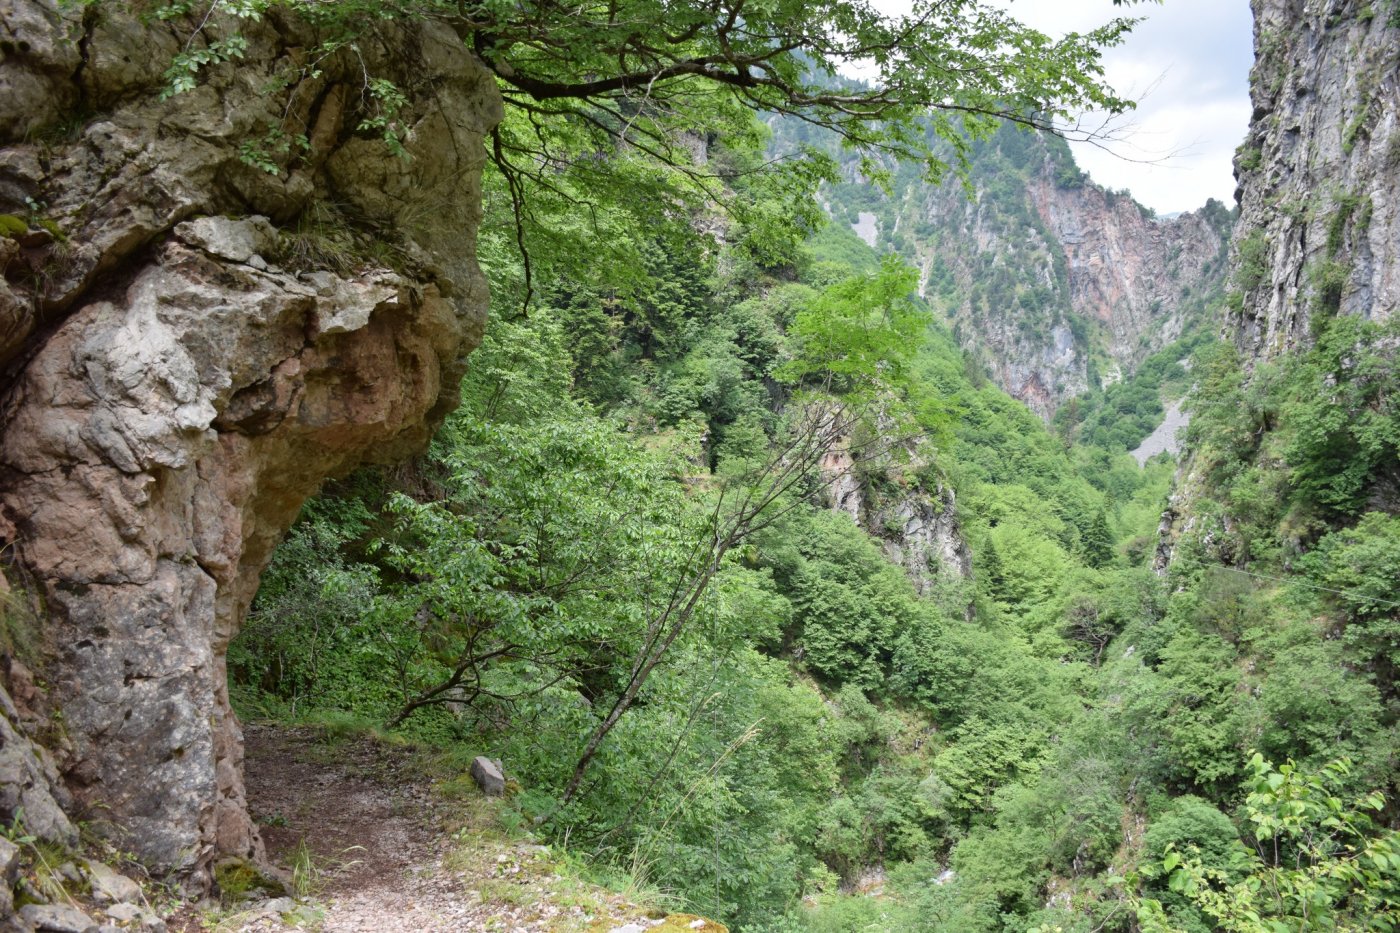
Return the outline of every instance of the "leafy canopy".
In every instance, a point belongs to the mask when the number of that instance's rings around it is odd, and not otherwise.
[[[1332,761],[1315,770],[1301,769],[1291,762],[1276,767],[1257,754],[1248,762],[1254,780],[1243,809],[1255,841],[1254,853],[1242,846],[1230,857],[1234,870],[1223,869],[1206,858],[1198,847],[1167,851],[1160,862],[1172,892],[1189,900],[1214,921],[1214,928],[1235,933],[1286,933],[1317,930],[1394,930],[1400,923],[1400,833],[1380,825],[1372,815],[1384,811],[1385,801],[1378,791],[1348,799],[1343,788],[1352,765],[1346,758]],[[1146,898],[1139,904],[1139,920],[1147,933],[1172,931],[1161,902]],[[1240,865],[1250,870],[1241,878]]]
[[[585,215],[597,230],[573,241],[594,243],[610,254],[615,232],[648,215],[644,225],[682,229],[698,205],[717,204],[755,234],[756,251],[769,261],[787,259],[820,216],[811,194],[816,182],[835,178],[832,156],[811,148],[774,159],[764,154],[767,132],[754,115],[783,115],[832,132],[863,154],[866,176],[881,177],[891,158],[917,161],[932,181],[967,160],[969,138],[985,137],[1005,120],[1081,138],[1098,136],[1077,121],[1084,111],[1120,114],[1133,105],[1103,84],[1102,50],[1120,42],[1135,21],[1118,16],[1096,30],[1055,40],[976,0],[918,0],[905,15],[888,15],[864,0],[615,0],[506,2],[502,0],[203,0],[171,0],[158,15],[187,19],[194,34],[168,70],[168,94],[194,88],[202,70],[243,57],[239,23],[284,8],[317,25],[324,41],[307,59],[315,70],[332,55],[353,56],[387,21],[432,20],[449,24],[497,79],[507,112],[488,144],[498,195],[514,209],[511,236],[524,261],[516,287],[531,298],[533,243],[568,252],[569,242],[555,231]],[[359,129],[402,151],[399,112],[408,101],[384,76],[365,73]],[[305,134],[281,128],[288,142],[249,148],[249,162],[274,173],[304,148]],[[713,159],[707,149],[720,139],[729,153]],[[869,82],[844,77],[859,70]],[[796,208],[775,213],[777,202]]]

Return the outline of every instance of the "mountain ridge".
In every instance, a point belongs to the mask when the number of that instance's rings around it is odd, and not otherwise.
[[[972,142],[966,179],[952,177],[933,187],[912,167],[891,165],[887,193],[865,179],[852,156],[842,162],[843,180],[825,190],[826,203],[835,223],[848,224],[872,246],[898,253],[921,270],[920,292],[944,315],[959,342],[985,365],[994,380],[1048,422],[1068,399],[1099,391],[1133,373],[1148,355],[1210,323],[1210,307],[1220,299],[1224,283],[1226,250],[1233,221],[1230,210],[1213,200],[1196,210],[1161,219],[1126,194],[1096,184],[1078,168],[1064,139],[1007,124],[987,140]],[[814,141],[812,134],[792,133],[780,122],[775,128],[775,149]]]

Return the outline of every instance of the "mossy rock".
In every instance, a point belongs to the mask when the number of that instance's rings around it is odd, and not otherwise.
[[[661,922],[647,927],[648,933],[680,933],[685,930],[689,933],[728,933],[727,926],[697,915],[680,913],[665,915]],[[613,918],[603,918],[594,922],[589,928],[589,933],[606,933],[618,927],[627,925],[630,921]],[[652,919],[663,915],[659,912],[648,912],[644,915]]]
[[[68,238],[56,221],[48,218],[40,218],[38,222],[39,227],[47,232],[60,242],[67,242]]]
[[[258,895],[281,896],[287,894],[286,884],[262,869],[248,859],[235,858],[222,861],[215,866],[213,875],[221,900],[228,906]]]
[[[28,230],[28,224],[18,216],[7,214],[0,214],[0,236],[8,238],[16,238],[25,234]]]
[[[678,933],[678,931],[696,931],[696,933],[728,933],[728,926],[691,914],[670,914],[661,924],[651,929],[665,933]]]

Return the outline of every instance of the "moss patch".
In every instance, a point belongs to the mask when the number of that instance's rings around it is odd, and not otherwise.
[[[214,878],[221,900],[225,906],[231,906],[256,894],[264,894],[274,896],[281,896],[287,893],[284,884],[267,875],[251,862],[245,859],[230,859],[217,864],[214,870]]]
[[[11,238],[20,237],[28,231],[28,224],[18,216],[7,214],[0,214],[0,236]]]
[[[671,914],[662,923],[653,929],[659,931],[673,931],[692,930],[701,933],[728,933],[728,928],[720,923],[689,914]]]

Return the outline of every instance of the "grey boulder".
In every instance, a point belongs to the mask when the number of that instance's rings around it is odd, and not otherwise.
[[[473,761],[470,768],[471,775],[486,796],[502,796],[505,788],[505,781],[500,764],[482,756],[478,756]]]
[[[35,930],[44,933],[95,933],[99,926],[86,914],[75,907],[64,905],[46,905],[28,904],[21,908],[18,913],[20,918],[32,925]]]

